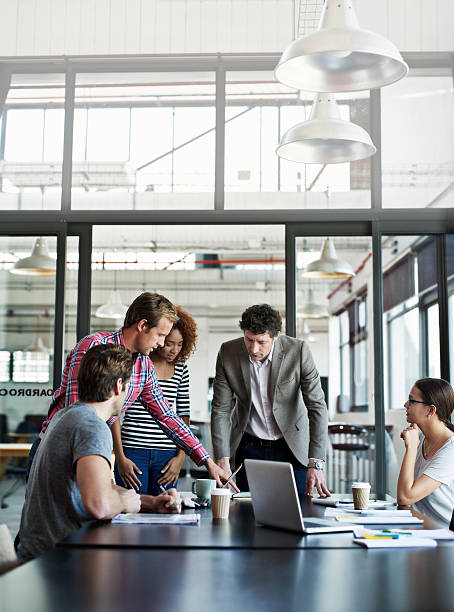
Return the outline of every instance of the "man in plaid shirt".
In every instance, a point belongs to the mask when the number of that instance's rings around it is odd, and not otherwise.
[[[77,376],[81,359],[88,349],[95,345],[110,343],[123,345],[133,353],[133,369],[129,385],[129,390],[122,411],[126,410],[137,398],[155,418],[165,434],[169,436],[177,446],[183,449],[197,465],[205,465],[211,477],[216,480],[219,486],[228,479],[224,470],[217,466],[186,424],[174,412],[163,395],[158,383],[152,363],[148,356],[157,347],[163,346],[165,338],[171,330],[173,323],[178,319],[177,314],[171,302],[161,295],[145,292],[136,298],[127,311],[123,328],[115,332],[98,332],[85,337],[76,345],[67,358],[60,387],[54,392],[47,417],[43,424],[40,437],[43,436],[50,421],[57,411],[78,401]],[[113,416],[106,422],[111,426],[117,461],[122,464],[122,476],[125,486],[137,488],[137,474],[139,470],[135,464],[124,456],[122,452],[120,425],[118,417]],[[36,450],[37,444],[30,453],[30,465]]]

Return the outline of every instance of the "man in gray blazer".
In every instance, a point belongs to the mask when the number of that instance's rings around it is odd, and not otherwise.
[[[211,429],[215,457],[219,466],[231,475],[230,458],[234,458],[234,464],[239,465],[247,458],[281,461],[292,463],[299,494],[313,495],[314,486],[322,497],[330,494],[325,483],[323,470],[327,435],[328,415],[319,375],[308,346],[304,341],[280,334],[282,323],[279,313],[267,304],[250,306],[244,311],[239,325],[245,336],[222,344],[217,359],[212,406]],[[249,490],[244,468],[237,474],[236,481],[241,491]]]

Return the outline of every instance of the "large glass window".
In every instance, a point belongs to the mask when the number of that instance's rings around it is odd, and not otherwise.
[[[201,209],[214,207],[215,113],[215,73],[138,73],[78,74],[76,78],[74,129],[72,209],[165,209],[180,208]]]
[[[394,84],[381,89],[382,111],[382,172],[383,206],[401,208],[452,207],[454,203],[454,193],[452,186],[454,175],[454,153],[453,142],[454,122],[453,87],[452,75],[449,70],[446,76],[434,76],[420,71],[412,70],[408,76]]]
[[[384,329],[387,360],[384,364],[387,372],[386,403],[388,410],[401,409],[411,387],[418,378],[426,376],[440,377],[440,356],[436,238],[431,236],[394,236],[383,238],[384,275],[383,279]]]
[[[0,387],[0,413],[7,415],[9,433],[14,433],[20,425],[20,431],[31,433],[39,428],[40,417],[34,415],[46,415],[52,391],[54,331],[55,271],[52,267],[56,257],[56,238],[51,236],[37,239],[33,237],[10,237],[0,237],[0,281],[2,288],[0,303],[0,370],[1,374]],[[37,267],[31,255],[33,249],[37,242],[50,253],[48,262]],[[16,269],[26,257],[28,262],[26,269],[20,268],[21,274],[14,274]],[[42,275],[42,271],[47,271],[47,275]]]
[[[14,74],[11,79],[11,83],[3,110],[0,137],[0,209],[59,209],[61,205],[61,177],[63,152],[65,78],[63,74]]]
[[[448,317],[449,323],[448,330],[449,346],[450,368],[450,378],[451,384],[454,380],[454,235],[450,234],[444,236],[446,248],[446,270],[447,278],[448,300]]]
[[[351,266],[352,272],[356,272],[353,278],[335,278],[324,275],[320,265],[317,277],[307,275],[309,265],[319,261],[324,238],[296,238],[297,266],[297,317],[309,324],[318,341],[310,344],[316,366],[320,374],[329,412],[329,439],[331,443],[327,459],[327,474],[328,486],[335,491],[349,491],[353,480],[365,480],[375,483],[375,410],[373,398],[373,360],[368,358],[373,354],[373,334],[368,322],[374,320],[369,311],[372,307],[372,273],[371,238],[367,237],[336,237],[330,239],[335,248],[337,259]],[[303,325],[299,337],[307,339]]]
[[[383,279],[383,321],[385,358],[384,362],[385,394],[385,422],[390,431],[398,467],[400,467],[404,451],[404,446],[400,437],[401,430],[407,426],[404,405],[412,386],[417,379],[428,376],[440,377],[440,356],[438,308],[437,255],[436,237],[430,236],[413,236],[387,236],[382,239]],[[388,475],[388,485],[390,493],[396,490],[397,476],[391,462],[387,463]]]
[[[306,164],[287,161],[278,157],[275,153],[281,136],[293,125],[309,119],[314,95],[310,93],[293,90],[277,82],[272,72],[226,72],[226,93],[225,204],[226,208],[329,208],[358,208],[370,206],[370,160],[340,164]],[[338,95],[337,101],[341,117],[369,130],[369,92]]]

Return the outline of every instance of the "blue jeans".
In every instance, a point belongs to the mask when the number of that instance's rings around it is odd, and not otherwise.
[[[131,460],[138,466],[143,474],[136,474],[141,483],[138,493],[143,494],[158,495],[162,492],[157,481],[162,476],[161,470],[167,463],[172,458],[176,455],[177,450],[150,449],[135,447],[122,447],[126,457]],[[115,480],[118,485],[124,486],[118,471],[117,464],[115,464],[114,472],[115,476]],[[164,486],[167,489],[177,484]]]
[[[261,446],[257,437],[254,441],[250,436],[245,435],[240,442],[239,446],[235,454],[235,465],[237,466],[244,462],[245,458],[287,462],[292,464],[297,488],[299,496],[305,496],[307,468],[298,462],[283,439],[277,443],[269,446]],[[249,486],[244,465],[236,477],[236,483],[241,491],[249,491]]]

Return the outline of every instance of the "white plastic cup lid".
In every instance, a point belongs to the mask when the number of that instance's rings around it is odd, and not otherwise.
[[[217,495],[221,496],[223,495],[227,495],[231,496],[231,492],[230,489],[224,488],[216,488],[211,490],[211,495]]]

